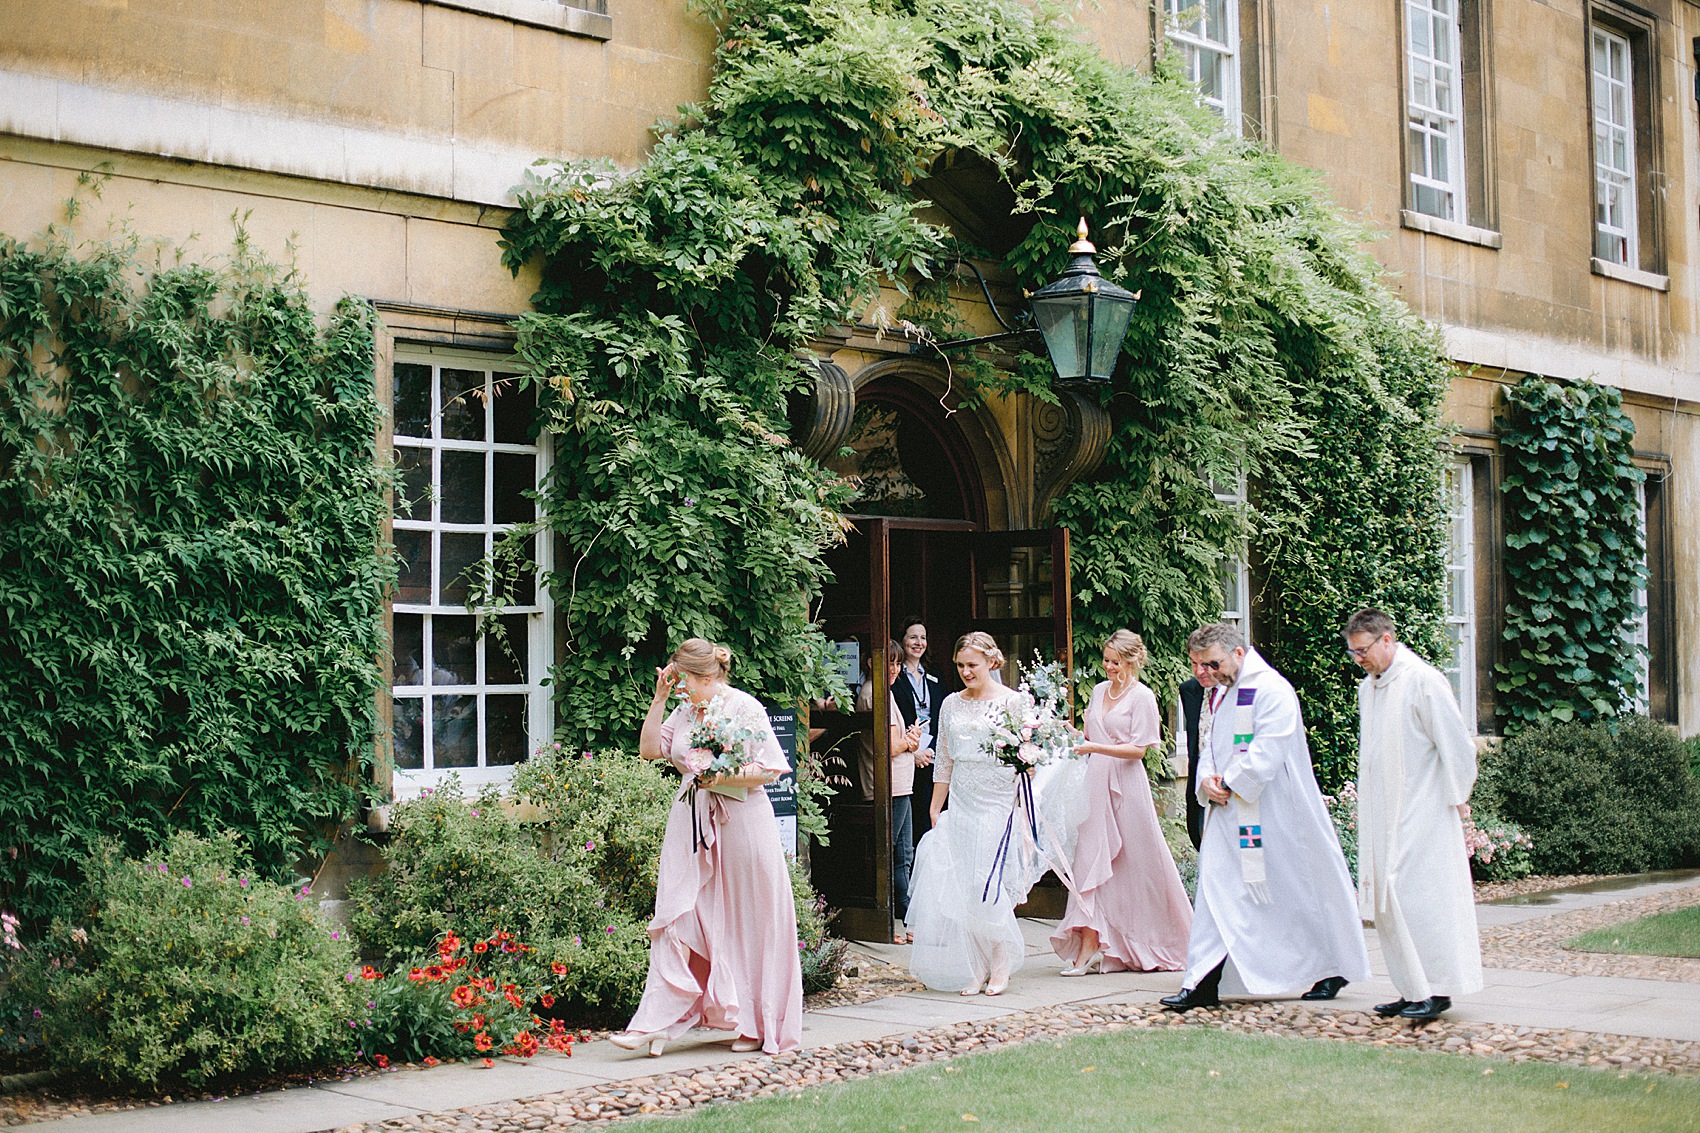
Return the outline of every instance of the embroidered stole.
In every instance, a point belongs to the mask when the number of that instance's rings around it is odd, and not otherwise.
[[[1264,839],[1258,802],[1239,796],[1241,821],[1237,833],[1242,879],[1253,903],[1268,904],[1273,901],[1267,885],[1264,855]],[[1235,689],[1235,705],[1232,723],[1234,756],[1229,771],[1243,764],[1255,735],[1254,710],[1257,689],[1241,687]],[[1202,729],[1201,743],[1211,743],[1216,714],[1220,709],[1212,695],[1211,704]],[[1223,779],[1231,783],[1232,774],[1224,774]]]

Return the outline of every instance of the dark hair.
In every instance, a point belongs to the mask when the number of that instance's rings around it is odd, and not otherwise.
[[[925,629],[927,621],[918,614],[912,614],[899,619],[895,624],[895,631],[893,635],[899,644],[898,653],[902,653],[901,643],[909,628],[919,625]],[[928,649],[923,651],[922,661],[927,662],[931,658],[930,635]]]
[[[1397,631],[1394,619],[1385,612],[1375,608],[1364,608],[1353,614],[1346,623],[1342,631],[1343,638],[1356,633],[1367,633],[1379,639],[1383,634],[1393,634],[1397,639]]]

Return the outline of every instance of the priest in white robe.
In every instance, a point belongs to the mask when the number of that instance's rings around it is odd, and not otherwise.
[[[1475,906],[1462,820],[1476,775],[1476,748],[1445,676],[1398,641],[1393,620],[1382,611],[1365,608],[1348,620],[1343,633],[1348,651],[1368,675],[1359,684],[1360,740],[1358,791],[1359,897],[1362,916],[1376,926],[1389,974],[1400,999],[1374,1008],[1379,1014],[1421,1020],[1434,1018],[1450,1008],[1452,997],[1481,990],[1483,982]]]
[[[1313,773],[1300,706],[1294,688],[1228,625],[1216,623],[1197,630],[1188,641],[1195,676],[1205,688],[1197,779],[1199,801],[1206,806],[1194,916],[1182,992],[1162,1001],[1174,1010],[1215,1004],[1219,994],[1285,995],[1303,991],[1304,999],[1332,999],[1347,982],[1368,979],[1369,964],[1350,875]]]

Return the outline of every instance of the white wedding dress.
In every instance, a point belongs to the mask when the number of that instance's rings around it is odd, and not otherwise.
[[[1084,797],[1084,760],[1069,760],[1039,768],[1033,776],[1041,836],[1035,844],[1025,810],[1010,821],[1016,798],[1016,772],[989,753],[990,724],[1004,697],[1024,695],[1004,688],[997,697],[972,702],[955,693],[944,701],[940,715],[934,782],[949,784],[948,808],[916,848],[907,928],[914,933],[910,972],[921,982],[934,990],[961,990],[1004,979],[1021,967],[1026,947],[1013,910],[1048,867],[1067,862]]]

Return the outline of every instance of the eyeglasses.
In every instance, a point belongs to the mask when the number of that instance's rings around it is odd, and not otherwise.
[[[1192,661],[1193,667],[1219,672],[1224,662],[1221,660],[1215,660],[1211,661]]]
[[[1365,656],[1377,645],[1381,642],[1382,638],[1378,638],[1362,648],[1354,648],[1347,645],[1344,650],[1355,660],[1360,660]]]

